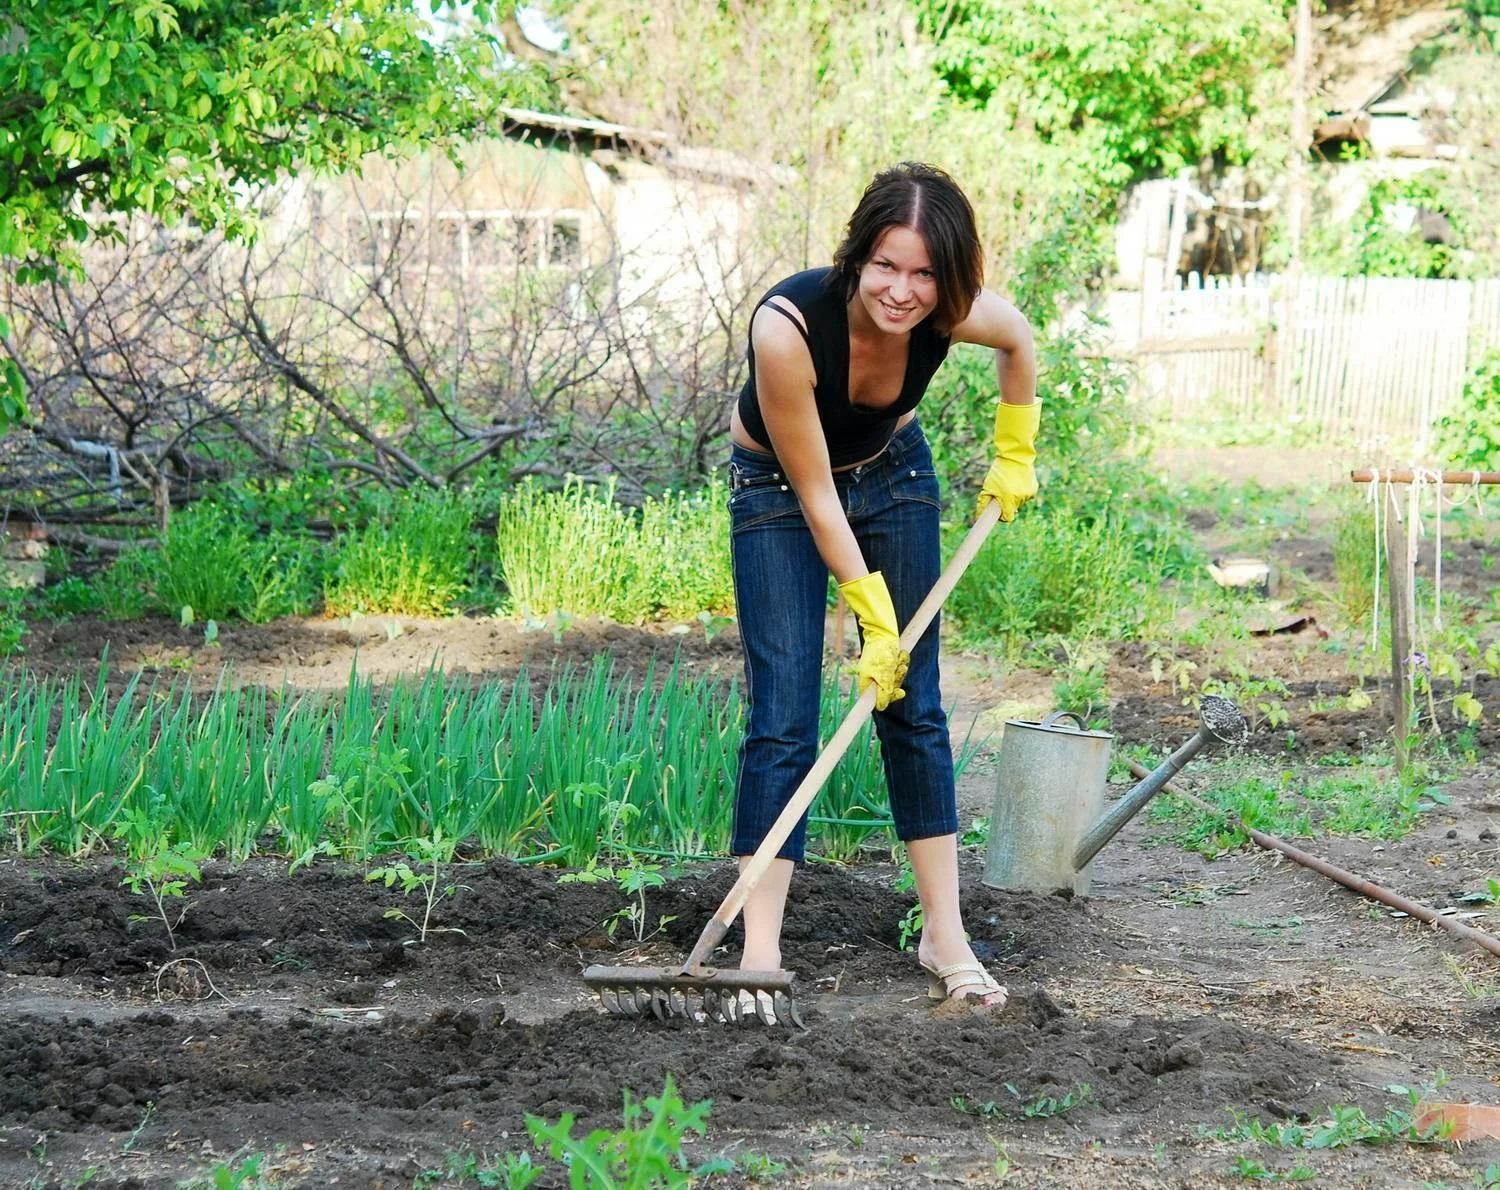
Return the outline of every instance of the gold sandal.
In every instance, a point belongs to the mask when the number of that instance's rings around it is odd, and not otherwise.
[[[1008,992],[978,961],[974,960],[955,963],[941,968],[934,967],[924,963],[920,964],[929,976],[928,997],[934,1000],[964,1000],[971,999],[983,1002],[984,997],[998,994],[1000,998],[985,1007],[1000,1007],[1005,1004]],[[967,988],[980,988],[978,992],[961,995]]]

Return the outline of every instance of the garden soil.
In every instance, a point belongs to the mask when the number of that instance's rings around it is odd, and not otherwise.
[[[525,1118],[576,1116],[579,1132],[621,1124],[622,1094],[656,1095],[670,1075],[686,1101],[713,1099],[706,1135],[689,1139],[690,1160],[734,1162],[708,1184],[738,1186],[756,1176],[789,1185],[1211,1186],[1241,1184],[1239,1173],[1312,1171],[1324,1185],[1481,1185],[1500,1144],[1366,1145],[1300,1152],[1232,1136],[1236,1117],[1274,1124],[1321,1118],[1329,1106],[1361,1106],[1373,1120],[1409,1101],[1389,1088],[1448,1080],[1438,1098],[1500,1103],[1500,972],[1492,958],[1251,847],[1208,859],[1166,841],[1167,824],[1142,814],[1096,859],[1088,898],[1006,892],[982,884],[983,849],[962,854],[963,907],[976,949],[1012,992],[1003,1009],[933,1004],[899,929],[913,897],[895,890],[891,864],[809,865],[797,874],[788,911],[784,963],[797,972],[806,1031],[612,1019],[591,1002],[579,975],[590,962],[664,964],[687,949],[731,882],[727,863],[693,866],[647,897],[644,939],[611,921],[627,902],[613,886],[557,882],[557,872],[500,860],[460,860],[425,944],[389,909],[411,905],[356,869],[321,861],[288,877],[284,861],[207,865],[172,938],[108,856],[75,863],[0,852],[0,1186],[165,1186],[238,1169],[255,1154],[274,1185],[388,1187],[428,1184],[529,1147]],[[123,680],[142,667],[207,691],[222,679],[338,690],[352,666],[384,680],[437,665],[491,679],[589,660],[606,648],[623,674],[678,659],[698,672],[738,675],[736,635],[574,623],[533,631],[487,617],[435,622],[378,619],[222,627],[217,648],[175,623],[64,622],[32,630],[26,664],[41,672]],[[1313,839],[1308,848],[1421,901],[1482,914],[1462,898],[1500,875],[1500,795],[1492,713],[1475,764],[1462,765],[1404,839]],[[1249,639],[1258,672],[1287,682],[1287,722],[1261,728],[1233,765],[1310,780],[1383,737],[1385,693],[1371,677],[1368,709],[1339,709],[1353,682],[1314,624]],[[974,727],[986,742],[960,784],[964,821],[989,813],[1000,724],[1046,710],[1052,678],[952,652],[945,671],[956,736]],[[1169,749],[1195,729],[1156,653],[1130,644],[1110,656],[1111,727],[1120,742]],[[1288,567],[1325,565],[1312,541],[1284,543]],[[1212,772],[1190,767],[1177,782],[1203,792]],[[1297,609],[1259,608],[1270,629]],[[1463,583],[1466,555],[1444,578]],[[1479,697],[1500,708],[1494,682]],[[1185,649],[1171,659],[1213,662]]]

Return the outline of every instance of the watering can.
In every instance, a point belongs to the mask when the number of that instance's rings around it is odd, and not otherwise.
[[[1210,695],[1201,700],[1199,731],[1104,813],[1104,794],[1113,735],[1088,729],[1080,717],[1070,712],[1054,711],[1038,722],[1007,720],[1000,755],[983,884],[998,889],[1085,895],[1090,887],[1090,861],[1194,755],[1213,742],[1236,743],[1247,737],[1249,729],[1241,712],[1227,699]]]

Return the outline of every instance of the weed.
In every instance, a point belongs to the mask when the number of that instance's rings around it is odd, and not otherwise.
[[[924,928],[925,918],[922,905],[920,900],[907,910],[898,924],[899,949],[904,952],[912,950],[914,940],[919,939]],[[892,887],[896,893],[912,892],[916,886],[914,873],[906,850],[903,846],[900,850],[900,869]]]
[[[1488,878],[1485,888],[1477,891],[1466,893],[1457,898],[1459,903],[1468,904],[1494,905],[1500,902],[1500,880]]]
[[[21,651],[27,623],[21,617],[19,612],[21,600],[16,593],[0,590],[0,657],[8,656]]]
[[[1174,823],[1180,828],[1169,837],[1178,844],[1211,858],[1244,845],[1249,839],[1234,818],[1253,828],[1277,835],[1308,837],[1320,833],[1388,839],[1401,838],[1412,829],[1420,813],[1443,796],[1423,783],[1420,772],[1407,779],[1386,774],[1338,774],[1303,782],[1292,771],[1269,774],[1252,774],[1213,788],[1205,797],[1226,811],[1224,816],[1210,813],[1165,792],[1147,811],[1152,821]]]
[[[983,1118],[1000,1118],[1004,1114],[996,1101],[987,1101],[983,1103],[971,1103],[961,1096],[955,1096],[950,1099],[950,1105],[953,1109],[961,1114],[972,1115]]]
[[[707,1099],[689,1106],[680,1098],[670,1074],[660,1095],[637,1102],[628,1090],[624,1094],[623,1127],[617,1131],[599,1127],[584,1137],[573,1137],[574,1114],[566,1112],[555,1125],[528,1114],[525,1123],[534,1143],[552,1157],[570,1166],[572,1185],[601,1187],[624,1186],[688,1187],[695,1176],[682,1151],[684,1136],[690,1133],[704,1134],[712,1101]]]
[[[1231,1141],[1252,1141],[1280,1148],[1311,1150],[1337,1149],[1357,1144],[1430,1144],[1442,1141],[1452,1125],[1434,1125],[1420,1129],[1416,1123],[1417,1106],[1447,1082],[1447,1074],[1439,1070],[1432,1083],[1418,1088],[1392,1084],[1386,1090],[1407,1100],[1405,1108],[1388,1108],[1380,1118],[1374,1120],[1359,1105],[1330,1105],[1318,1118],[1306,1123],[1290,1122],[1264,1123],[1232,1108],[1233,1125],[1204,1132],[1207,1137]]]
[[[1310,1166],[1300,1163],[1285,1171],[1273,1170],[1260,1162],[1244,1156],[1235,1157],[1234,1167],[1229,1171],[1232,1175],[1249,1180],[1276,1182],[1292,1182],[1309,1181],[1316,1177],[1316,1173]]]
[[[1029,1097],[1025,1096],[1012,1084],[1006,1082],[1005,1089],[1020,1102],[1022,1115],[1027,1118],[1050,1118],[1067,1112],[1077,1107],[1094,1101],[1090,1084],[1080,1083],[1059,1096],[1038,1093]]]
[[[430,934],[439,933],[467,934],[461,928],[435,926],[431,924],[434,907],[440,900],[453,897],[460,886],[442,883],[442,866],[453,861],[454,841],[444,838],[440,828],[431,838],[406,840],[406,844],[420,863],[431,866],[431,870],[418,872],[405,862],[373,870],[366,875],[366,882],[383,882],[388,889],[399,883],[404,895],[420,892],[423,902],[423,911],[420,923],[400,907],[389,908],[383,913],[385,918],[405,921],[419,931],[416,939],[405,939],[403,946],[426,942]]]
[[[176,951],[175,930],[182,922],[190,905],[185,899],[187,884],[201,881],[198,857],[187,844],[180,843],[138,857],[121,882],[134,894],[147,896],[153,905],[155,918],[163,923],[171,951]],[[174,919],[167,907],[168,902],[183,902]],[[151,920],[147,915],[132,915],[131,920]]]
[[[774,1181],[785,1175],[787,1168],[786,1164],[775,1160],[768,1155],[751,1151],[744,1154],[737,1163],[739,1169],[748,1181]]]
[[[1108,694],[1105,681],[1108,651],[1098,645],[1087,641],[1074,643],[1063,642],[1067,662],[1053,684],[1053,702],[1056,709],[1075,713],[1092,729],[1102,729],[1108,726]]]
[[[413,1180],[413,1190],[425,1190],[429,1187],[443,1183],[467,1184],[472,1181],[482,1187],[505,1187],[509,1190],[524,1190],[545,1175],[545,1169],[537,1164],[528,1153],[508,1153],[493,1162],[486,1163],[471,1153],[448,1153],[441,1167],[423,1171]]]

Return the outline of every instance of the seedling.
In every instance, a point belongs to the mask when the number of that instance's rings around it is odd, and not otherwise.
[[[622,925],[628,925],[637,943],[642,943],[659,932],[676,919],[676,915],[661,915],[654,930],[646,932],[647,912],[646,891],[666,885],[666,878],[662,874],[662,864],[641,863],[633,859],[629,864],[619,869],[593,863],[581,871],[558,876],[559,884],[572,883],[592,884],[614,882],[628,896],[636,899],[609,917],[602,925],[611,940]]]
[[[1466,893],[1457,898],[1459,903],[1466,904],[1494,905],[1500,902],[1500,879],[1488,878],[1485,888],[1472,892]]]
[[[583,1186],[642,1186],[687,1187],[699,1171],[691,1169],[682,1151],[683,1137],[690,1132],[704,1134],[712,1100],[704,1100],[690,1106],[682,1102],[670,1074],[660,1095],[637,1102],[628,1090],[624,1092],[623,1129],[598,1128],[584,1137],[573,1137],[574,1114],[566,1112],[555,1125],[527,1114],[525,1124],[534,1142],[552,1157],[568,1164],[573,1172],[573,1184]]]
[[[1003,1114],[1002,1110],[994,1100],[980,1104],[976,1103],[971,1104],[963,1096],[955,1096],[950,1099],[950,1104],[958,1113],[978,1116],[984,1118],[1000,1118]]]
[[[920,901],[909,908],[898,924],[899,948],[904,952],[913,949],[913,939],[919,939],[924,928],[925,920],[923,908]],[[901,870],[894,883],[893,888],[895,892],[909,892],[915,888],[915,877],[908,858],[903,849],[901,857]]]
[[[1006,1083],[1004,1088],[1020,1102],[1022,1115],[1027,1118],[1049,1118],[1063,1114],[1079,1106],[1093,1102],[1091,1084],[1080,1083],[1059,1097],[1039,1093],[1030,1097],[1024,1097],[1013,1084]]]
[[[201,873],[197,859],[187,844],[179,843],[170,848],[157,851],[140,858],[121,881],[133,894],[148,896],[153,906],[155,917],[164,925],[171,951],[176,951],[175,930],[181,923],[190,905],[185,899],[187,883],[201,881]],[[167,905],[179,901],[183,901],[174,918]],[[151,920],[149,915],[132,915],[130,921]]]
[[[373,870],[365,876],[367,882],[381,881],[389,889],[399,883],[404,896],[419,891],[424,902],[421,920],[417,920],[400,907],[388,908],[384,914],[384,918],[405,921],[418,931],[416,938],[403,940],[403,945],[425,944],[430,934],[451,933],[466,936],[466,931],[457,927],[432,926],[432,915],[437,902],[454,896],[460,885],[442,883],[442,867],[452,859],[454,843],[444,839],[439,828],[430,839],[414,839],[406,841],[423,865],[431,864],[431,871],[417,871],[405,862]]]

